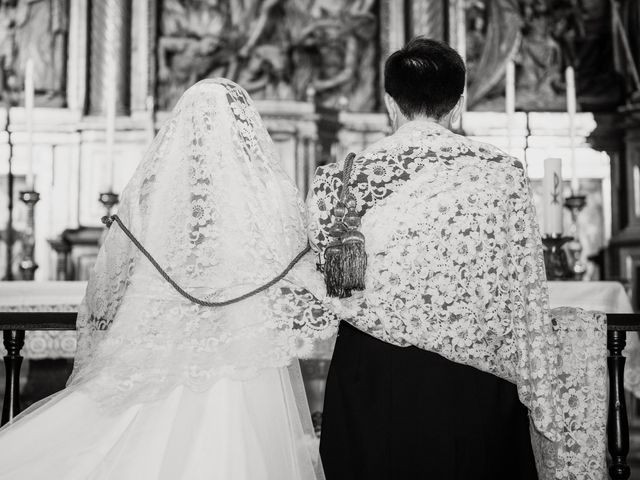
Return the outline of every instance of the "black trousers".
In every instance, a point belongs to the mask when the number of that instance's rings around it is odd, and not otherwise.
[[[528,413],[519,400],[515,385],[489,374],[449,361],[436,354],[413,347],[401,348],[379,341],[342,321],[328,376],[324,404],[320,450],[327,480],[411,480],[415,479],[452,480],[536,480],[537,476],[530,439]]]

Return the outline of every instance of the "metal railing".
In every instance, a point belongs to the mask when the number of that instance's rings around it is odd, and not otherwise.
[[[607,336],[609,385],[609,399],[607,433],[608,437],[608,448],[611,458],[609,473],[613,480],[627,480],[631,472],[627,460],[629,449],[629,427],[623,381],[624,377],[625,358],[623,352],[626,342],[626,333],[629,331],[640,332],[640,314],[607,314],[608,332]],[[8,354],[4,358],[6,381],[1,421],[2,426],[11,421],[20,411],[20,387],[19,380],[22,361],[21,349],[24,345],[25,331],[36,330],[74,330],[77,314],[72,312],[0,312],[0,328],[3,332],[3,342]]]

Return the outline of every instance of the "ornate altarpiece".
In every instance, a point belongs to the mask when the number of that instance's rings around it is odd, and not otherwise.
[[[225,74],[246,86],[257,100],[288,169],[304,191],[315,166],[374,141],[386,132],[386,117],[381,112],[381,60],[416,33],[447,40],[466,56],[470,67],[467,114],[463,126],[467,133],[502,145],[520,155],[531,155],[536,148],[562,147],[567,123],[561,113],[550,119],[555,131],[551,135],[528,113],[518,114],[509,129],[503,111],[504,71],[507,59],[515,58],[518,110],[556,111],[565,108],[562,69],[569,63],[576,65],[579,99],[583,110],[599,110],[595,131],[587,114],[578,126],[578,147],[586,153],[590,144],[607,151],[612,158],[616,177],[621,171],[616,159],[624,156],[615,107],[630,92],[624,81],[632,79],[617,38],[606,29],[611,19],[608,0],[401,0],[160,0],[99,2],[87,0],[18,0],[1,2],[2,63],[11,63],[20,81],[26,58],[34,59],[36,78],[36,166],[38,182],[49,188],[36,214],[48,218],[52,229],[95,225],[102,212],[94,197],[103,186],[105,93],[108,76],[114,70],[118,107],[115,182],[122,185],[133,169],[152,133],[182,90],[200,78]],[[12,108],[11,126],[18,177],[25,171],[24,110]],[[617,3],[631,42],[631,51],[637,58],[637,5],[627,0]],[[41,237],[37,249],[44,275],[49,251]],[[9,19],[14,21],[15,36],[8,43]]]
[[[595,131],[590,115],[580,114],[578,147],[587,151],[590,144],[607,151],[614,162],[624,154],[617,126],[616,106],[627,94],[624,79],[628,77],[618,46],[607,29],[609,0],[268,0],[112,0],[17,0],[1,2],[0,37],[7,39],[6,19],[17,18],[14,46],[1,42],[3,63],[11,56],[16,72],[22,72],[26,57],[34,58],[36,75],[35,168],[43,198],[36,213],[38,224],[49,225],[49,232],[40,232],[36,249],[44,278],[53,278],[53,261],[45,239],[65,229],[96,225],[103,212],[94,197],[102,189],[105,164],[104,117],[107,73],[115,72],[118,109],[115,172],[116,189],[122,187],[157,127],[182,90],[199,79],[219,75],[229,76],[247,87],[257,101],[289,171],[304,191],[315,166],[353,149],[357,150],[386,133],[387,117],[381,110],[381,60],[416,33],[449,41],[469,60],[470,72],[464,128],[467,133],[512,149],[512,153],[524,156],[536,149],[565,148],[566,120],[562,113],[549,118],[555,127],[552,135],[528,113],[519,112],[510,129],[503,114],[504,68],[509,57],[516,60],[518,110],[556,111],[565,109],[562,70],[569,62],[576,64],[580,105],[584,111],[599,110]],[[19,178],[26,171],[24,111],[18,106],[11,113],[16,172]],[[634,20],[633,3],[626,0],[619,4],[637,55],[638,21]]]

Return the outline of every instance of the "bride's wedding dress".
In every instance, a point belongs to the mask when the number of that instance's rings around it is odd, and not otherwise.
[[[309,292],[297,286],[300,271],[313,267],[304,262],[280,283],[246,300],[224,307],[203,307],[182,297],[160,276],[115,223],[106,236],[78,318],[78,347],[73,372],[66,389],[33,406],[0,431],[0,479],[127,479],[312,480],[324,478],[296,358],[310,354],[315,340],[333,335],[336,324]],[[252,290],[278,275],[306,244],[302,207],[293,184],[282,171],[265,128],[246,92],[226,79],[200,82],[185,93],[122,194],[118,215],[176,283],[196,297],[213,301],[226,300]]]
[[[132,404],[116,415],[107,415],[90,396],[72,388],[59,393],[7,430],[0,441],[2,452],[1,479],[38,479],[244,479],[248,480],[273,479],[311,479],[320,478],[316,444],[291,406],[296,401],[286,369],[271,368],[248,380],[221,379],[204,392],[196,392],[185,386],[176,386],[168,395],[151,402]]]

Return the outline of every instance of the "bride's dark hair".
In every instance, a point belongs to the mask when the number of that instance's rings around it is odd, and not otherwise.
[[[455,105],[464,91],[466,70],[463,60],[457,52],[446,43],[422,37],[416,37],[409,42],[401,49],[392,54],[385,63],[384,76],[385,90],[396,102],[405,116],[410,119],[420,115],[424,115],[438,119],[447,114]]]

